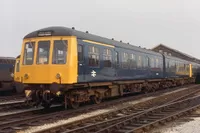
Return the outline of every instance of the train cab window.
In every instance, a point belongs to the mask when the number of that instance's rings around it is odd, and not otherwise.
[[[50,41],[39,41],[38,43],[37,58],[37,64],[48,64],[49,60]]]
[[[104,67],[111,67],[112,59],[112,53],[110,49],[104,49],[103,53]]]
[[[100,65],[99,60],[99,48],[98,48],[94,46],[89,46],[89,52],[88,50],[89,60],[89,66],[94,67],[98,67]]]
[[[128,67],[128,60],[129,56],[128,58],[128,53],[123,52],[122,55],[122,67],[125,69],[129,68]]]
[[[67,54],[67,48],[68,44],[67,40],[54,40],[53,55],[52,64],[66,64]]]
[[[26,65],[32,65],[33,64],[34,56],[35,46],[35,42],[28,42],[25,44],[24,53],[23,64]]]
[[[78,45],[78,61],[83,61],[83,46],[82,45]]]

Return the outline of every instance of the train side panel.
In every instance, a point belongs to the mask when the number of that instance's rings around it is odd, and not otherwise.
[[[155,55],[140,52],[112,46],[113,45],[107,45],[99,43],[97,44],[94,42],[85,42],[81,40],[78,40],[78,82],[85,82],[102,81],[125,80],[136,79],[163,78],[163,58],[161,54]]]

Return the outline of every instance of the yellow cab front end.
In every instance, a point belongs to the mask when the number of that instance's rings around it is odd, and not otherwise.
[[[15,64],[14,73],[13,77],[14,75],[14,85],[17,93],[22,93],[23,92],[24,86],[22,82],[22,77],[20,71],[20,57],[19,55],[16,59]]]
[[[21,59],[21,64],[20,71],[23,84],[28,85],[25,89],[25,93],[27,98],[31,98],[32,101],[38,101],[37,105],[42,102],[46,104],[44,105],[48,107],[51,101],[52,97],[58,97],[62,95],[60,90],[63,86],[75,83],[77,82],[77,40],[75,36],[41,36],[43,37],[26,38],[23,40],[23,44],[21,54],[20,61]]]

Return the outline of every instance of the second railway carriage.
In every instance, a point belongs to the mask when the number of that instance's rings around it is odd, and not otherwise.
[[[164,58],[165,56],[165,77],[186,77],[190,75],[190,62],[185,60],[170,56],[165,55]]]
[[[14,71],[15,58],[9,57],[0,57],[0,92],[7,91],[11,91],[13,90],[13,86],[12,85],[13,79],[12,75]]]
[[[129,93],[144,91],[146,92],[179,84],[183,84],[187,82],[191,82],[192,76],[189,71],[188,67],[191,68],[190,62],[178,59],[175,60],[175,64],[179,62],[179,67],[175,66],[173,67],[173,62],[174,58],[170,57],[145,49],[121,42],[116,41],[113,39],[109,39],[76,30],[64,27],[49,27],[35,31],[25,36],[23,42],[20,60],[20,73],[22,81],[26,86],[24,91],[29,102],[34,102],[36,105],[41,103],[45,107],[49,107],[54,102],[65,103],[65,106],[69,105],[74,108],[78,107],[79,103],[88,101],[92,101],[98,104],[103,98],[122,95]],[[173,79],[166,82],[168,78]]]

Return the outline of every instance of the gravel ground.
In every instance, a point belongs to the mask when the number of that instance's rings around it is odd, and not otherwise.
[[[157,129],[153,129],[153,130],[149,132],[152,133],[199,133],[200,131],[200,110],[198,110],[191,114],[195,114],[194,115],[183,117],[173,122],[168,123],[164,126],[161,127]]]
[[[117,109],[128,106],[136,104],[140,102],[146,101],[152,99],[156,97],[147,97],[136,101],[136,100],[130,102],[129,100],[129,102],[125,102],[125,103],[114,106],[107,108],[109,107],[102,109],[101,109],[94,111],[83,114],[70,118],[57,121],[53,122],[55,123],[45,124],[40,126],[32,127],[26,130],[22,131],[18,131],[18,133],[30,133],[39,131],[45,129],[52,127],[54,127],[60,125],[66,124],[72,122],[83,119],[94,116],[104,113],[115,110],[116,109]],[[175,92],[186,89],[187,88],[184,88],[174,91]],[[163,95],[172,93],[173,92],[168,92],[164,94]]]

